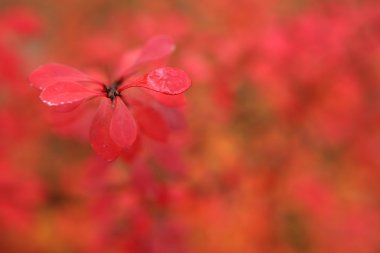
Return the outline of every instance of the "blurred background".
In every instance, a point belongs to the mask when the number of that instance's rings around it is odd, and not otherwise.
[[[352,0],[321,1],[311,0],[233,0],[112,1],[104,0],[26,1],[0,0],[0,253],[116,253],[120,252],[157,253],[293,253],[300,252],[363,253],[380,252],[380,1]],[[171,136],[168,142],[162,143],[142,134],[135,148],[110,164],[94,156],[87,138],[88,130],[83,114],[73,118],[54,112],[39,100],[39,91],[28,85],[28,74],[42,63],[58,62],[86,70],[100,69],[107,72],[112,64],[124,51],[137,48],[155,34],[169,34],[176,41],[177,49],[168,64],[183,69],[192,77],[193,87],[186,93],[187,103],[179,108],[163,108],[162,114],[170,121]]]

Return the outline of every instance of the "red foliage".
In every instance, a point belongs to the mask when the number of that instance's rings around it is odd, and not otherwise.
[[[145,105],[143,101],[133,98],[129,99],[126,94],[130,88],[139,87],[169,95],[178,95],[190,88],[191,80],[183,70],[167,67],[157,68],[140,77],[131,78],[141,67],[161,60],[173,51],[174,45],[168,36],[157,36],[148,41],[134,58],[124,57],[117,68],[114,79],[107,83],[85,74],[73,68],[58,64],[49,64],[41,66],[32,73],[29,79],[32,85],[42,90],[40,97],[42,101],[50,106],[67,107],[78,107],[83,103],[97,97],[101,97],[101,103],[94,117],[89,134],[92,147],[99,156],[109,161],[116,159],[123,149],[128,148],[134,143],[137,135],[137,126],[134,118],[128,108],[134,106],[134,114],[141,128],[149,135],[156,139],[166,140],[167,132],[166,125],[158,112],[152,107]],[[150,127],[153,123],[157,123],[159,127],[154,129]]]
[[[374,253],[379,249],[380,152],[380,95],[379,91],[380,79],[380,5],[375,1],[315,1],[275,0],[137,1],[75,0],[56,2],[31,0],[16,6],[11,0],[0,4],[0,252],[75,252],[108,253],[125,252],[166,253],[295,252]],[[97,155],[93,155],[89,143]]]

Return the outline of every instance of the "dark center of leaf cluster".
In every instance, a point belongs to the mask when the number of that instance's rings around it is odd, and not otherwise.
[[[120,80],[116,81],[112,84],[109,86],[105,86],[105,90],[107,94],[107,97],[111,99],[111,101],[115,101],[113,100],[117,97],[115,96],[121,96],[120,92],[118,91],[118,87],[122,82],[121,78]]]

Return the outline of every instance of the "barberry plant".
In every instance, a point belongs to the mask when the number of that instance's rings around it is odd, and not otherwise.
[[[132,53],[127,53],[123,56],[109,81],[103,81],[100,77],[91,76],[71,67],[60,64],[52,63],[41,66],[31,73],[29,80],[31,85],[41,90],[40,99],[49,106],[58,107],[73,110],[82,104],[99,97],[100,103],[89,130],[89,136],[92,148],[99,156],[108,161],[116,159],[120,153],[134,143],[138,134],[138,125],[130,109],[141,104],[126,94],[134,88],[142,88],[149,92],[160,93],[171,96],[175,96],[184,93],[191,85],[191,79],[183,70],[165,66],[161,66],[141,74],[139,70],[143,69],[162,61],[174,51],[175,46],[171,38],[167,36],[161,35],[152,38],[139,50]]]

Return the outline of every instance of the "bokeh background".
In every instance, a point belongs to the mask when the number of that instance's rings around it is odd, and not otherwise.
[[[338,0],[233,0],[112,1],[104,0],[26,1],[0,0],[0,253],[116,253],[120,252],[157,253],[308,253],[361,253],[380,252],[380,1]],[[177,48],[169,63],[186,71],[192,78],[193,86],[186,94],[188,103],[177,110],[168,110],[173,123],[170,140],[164,144],[142,136],[137,152],[121,157],[113,163],[107,163],[94,155],[81,122],[74,124],[63,114],[55,114],[38,99],[39,92],[28,85],[28,74],[43,63],[58,62],[74,66],[82,70],[101,69],[109,71],[110,63],[126,50],[134,49],[156,34],[168,34],[176,40]]]

